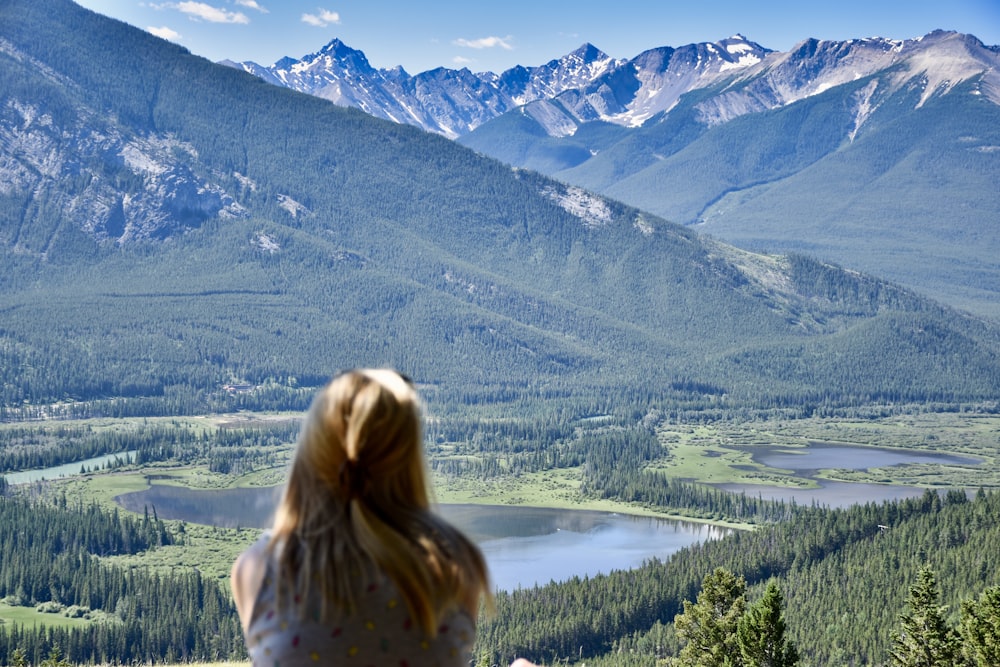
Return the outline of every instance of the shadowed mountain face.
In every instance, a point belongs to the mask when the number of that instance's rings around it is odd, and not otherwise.
[[[125,396],[187,407],[189,396],[209,397],[229,383],[292,387],[319,383],[337,368],[362,364],[394,366],[464,402],[535,397],[592,397],[601,406],[619,395],[641,405],[663,397],[744,405],[858,404],[873,400],[978,401],[995,396],[999,384],[996,331],[890,284],[798,256],[778,257],[743,252],[617,202],[487,159],[446,139],[265,83],[243,72],[207,62],[163,41],[60,0],[0,4],[0,221],[3,405]]]

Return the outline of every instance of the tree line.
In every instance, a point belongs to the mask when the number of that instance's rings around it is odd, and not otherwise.
[[[30,664],[39,664],[56,649],[74,663],[132,663],[230,659],[245,656],[242,636],[231,599],[221,585],[195,571],[158,572],[141,568],[124,568],[101,562],[99,557],[117,554],[133,554],[176,541],[156,515],[139,517],[103,510],[95,505],[68,505],[63,497],[54,504],[21,497],[0,498],[0,597],[6,604],[35,607],[42,611],[70,613],[92,619],[86,626],[76,628],[10,623],[0,624],[0,664],[12,664],[16,652]]]
[[[745,579],[750,593],[761,597],[771,579],[780,586],[787,609],[787,636],[805,663],[820,665],[876,664],[886,659],[896,618],[914,574],[926,563],[942,576],[944,602],[954,609],[1000,582],[1000,563],[991,555],[1000,551],[1000,528],[993,519],[1000,511],[1000,494],[979,492],[969,501],[961,491],[942,495],[930,491],[918,498],[832,510],[804,508],[785,521],[682,549],[664,561],[652,561],[637,569],[497,594],[496,613],[482,622],[477,647],[482,661],[501,664],[521,655],[546,664],[562,660],[584,660],[589,664],[651,665],[679,654],[680,646],[673,619],[684,610],[684,601],[696,599],[706,573],[720,567]]]

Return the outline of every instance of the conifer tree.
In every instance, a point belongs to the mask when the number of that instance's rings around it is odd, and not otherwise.
[[[783,597],[776,582],[772,580],[768,585],[763,597],[749,608],[739,622],[737,630],[737,639],[744,667],[794,667],[798,662],[799,657],[794,645],[785,635],[786,628],[783,612]]]
[[[738,624],[746,609],[746,583],[744,578],[720,567],[705,577],[695,603],[685,600],[683,612],[675,618],[676,633],[683,644],[676,663],[681,667],[743,667],[737,640]]]
[[[983,592],[978,598],[964,601],[962,605],[962,615],[960,625],[960,632],[963,656],[972,667],[994,667],[1000,664],[1000,586],[994,586]]]
[[[900,627],[893,635],[888,664],[893,667],[953,667],[959,650],[956,636],[946,625],[944,618],[945,607],[939,605],[939,590],[933,569],[925,565],[918,572],[917,582],[910,587],[906,612],[899,614]]]

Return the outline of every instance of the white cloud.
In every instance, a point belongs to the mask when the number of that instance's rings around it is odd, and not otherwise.
[[[503,37],[491,36],[473,40],[461,38],[454,40],[452,43],[458,46],[476,49],[480,49],[500,47],[506,50],[513,50],[513,46],[510,43],[512,36]]]
[[[147,31],[152,34],[163,39],[171,41],[176,41],[180,39],[181,35],[172,29],[166,26],[160,27],[155,27],[151,26],[146,28]]]
[[[318,9],[318,14],[312,14],[304,13],[301,18],[301,21],[310,25],[317,27],[325,27],[331,24],[340,24],[340,17],[339,13],[322,9]]]
[[[256,0],[235,0],[235,4],[252,9],[253,9],[262,13],[270,13],[267,9],[259,4]]]
[[[244,14],[240,12],[231,12],[200,2],[186,1],[173,5],[176,9],[186,14],[195,19],[199,19],[215,23],[227,23],[246,24],[250,22],[248,17]]]
[[[466,65],[473,64],[475,61],[471,59],[460,56],[455,56],[452,60],[454,64],[459,65]]]

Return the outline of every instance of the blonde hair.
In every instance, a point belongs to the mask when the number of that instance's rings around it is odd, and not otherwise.
[[[362,369],[337,375],[314,399],[301,430],[284,491],[277,508],[269,547],[276,552],[279,580],[278,601],[286,601],[289,593],[304,600],[315,587],[321,592],[320,616],[329,619],[331,607],[350,612],[364,587],[381,571],[398,587],[415,621],[432,637],[442,613],[458,605],[475,617],[481,595],[489,599],[487,570],[480,551],[463,534],[431,511],[426,466],[423,455],[419,398],[409,381],[394,371],[383,369]]]

